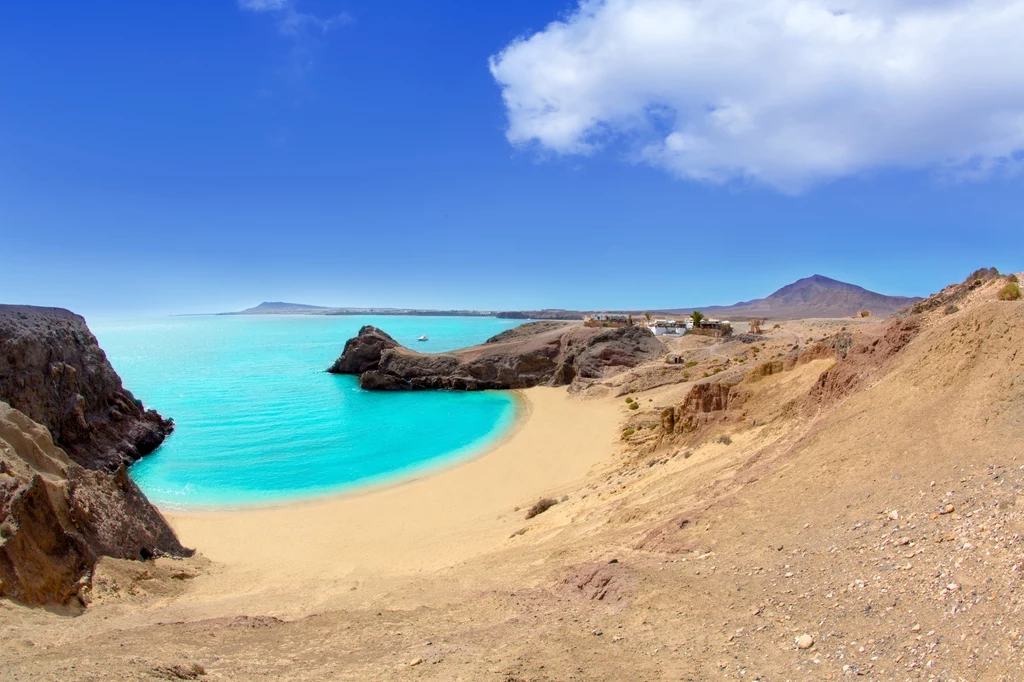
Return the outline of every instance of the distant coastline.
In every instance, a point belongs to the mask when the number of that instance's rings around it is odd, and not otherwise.
[[[221,315],[350,315],[465,317],[490,317],[519,320],[583,320],[586,316],[601,313],[641,316],[648,314],[672,317],[687,316],[695,310],[733,320],[745,320],[759,318],[784,319],[839,318],[856,316],[865,311],[876,317],[887,317],[922,299],[915,297],[885,295],[820,275],[812,275],[782,287],[764,298],[743,301],[727,306],[718,305],[650,308],[576,310],[556,308],[528,310],[499,310],[388,308],[329,307],[277,301],[264,303],[241,311],[217,313]]]

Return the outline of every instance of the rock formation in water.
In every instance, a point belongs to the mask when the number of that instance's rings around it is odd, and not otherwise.
[[[156,449],[173,428],[173,422],[144,407],[123,385],[82,317],[63,309],[0,305],[0,399],[49,429],[56,444],[84,468],[115,472],[122,464],[127,465]]]
[[[453,389],[458,390],[512,389],[544,385],[557,386],[569,384],[578,378],[598,379],[653,359],[663,354],[664,348],[648,329],[640,327],[627,327],[615,329],[593,328],[563,322],[536,322],[519,326],[493,337],[481,345],[441,354],[422,354],[403,347],[383,331],[371,326],[364,326],[357,336],[347,342],[342,354],[329,371],[333,373],[359,374],[361,387],[370,390]]]
[[[185,558],[193,553],[180,544],[171,528],[126,473],[126,464],[158,447],[173,425],[153,411],[147,411],[122,385],[82,318],[62,309],[0,306],[0,595],[32,605],[70,602],[88,588],[92,569],[100,556],[139,560],[164,555]]]

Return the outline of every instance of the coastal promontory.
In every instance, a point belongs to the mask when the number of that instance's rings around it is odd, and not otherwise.
[[[92,570],[99,558],[144,560],[159,556],[186,557],[193,553],[181,545],[171,527],[127,474],[126,465],[159,446],[173,425],[153,410],[147,411],[124,386],[81,317],[63,309],[0,305],[0,595],[32,606],[88,600]]]
[[[345,346],[343,353],[328,371],[339,374],[358,374],[361,388],[372,390],[409,390],[440,389],[461,390],[516,389],[541,385],[556,386],[568,385],[577,379],[599,379],[646,362],[664,354],[663,346],[648,329],[642,327],[602,328],[585,327],[580,324],[554,321],[543,321],[524,324],[490,338],[483,344],[446,353],[432,354],[419,353],[405,347],[377,327],[365,326]]]
[[[114,472],[122,465],[128,465],[156,449],[173,429],[173,422],[148,409],[126,389],[82,317],[64,309],[27,306],[0,305],[0,399],[48,429],[56,445],[61,448],[77,463],[85,468]]]

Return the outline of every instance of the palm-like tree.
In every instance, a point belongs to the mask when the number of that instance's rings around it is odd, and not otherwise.
[[[644,313],[644,315],[646,319],[647,322],[650,323],[652,319],[652,315],[648,312],[646,313]]]
[[[700,322],[706,317],[702,312],[698,311],[693,311],[691,315],[691,319],[693,320],[694,326],[699,326]]]

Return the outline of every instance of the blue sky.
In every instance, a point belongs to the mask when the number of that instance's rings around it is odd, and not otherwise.
[[[835,15],[841,35],[824,46],[792,35],[793,20],[755,36],[759,52],[735,47],[734,28],[707,14],[651,18],[651,0],[566,1],[414,2],[263,0],[157,3],[6,2],[0,10],[0,279],[3,302],[63,306],[91,315],[210,312],[281,300],[329,305],[487,308],[650,308],[732,302],[759,296],[815,272],[891,294],[926,295],[984,265],[1020,271],[1024,229],[1022,48],[979,22],[952,25],[927,45],[908,44],[921,10],[910,0],[881,5],[861,0],[851,20]],[[865,40],[879,51],[916,55],[913,67],[861,63]],[[957,75],[935,55],[956,44],[971,73]],[[791,3],[722,0],[740,12],[769,6],[789,12]],[[864,33],[855,22],[863,15],[895,27],[884,35]],[[1013,5],[999,0],[951,0],[945,5]],[[685,33],[697,22],[702,42]],[[852,35],[849,53],[834,47]],[[1007,32],[1024,26],[1004,17]]]

